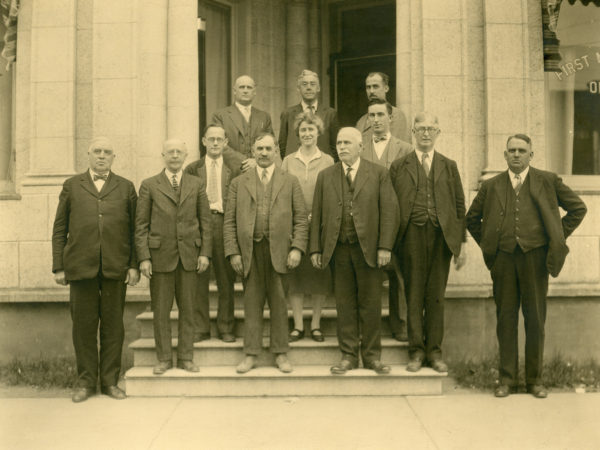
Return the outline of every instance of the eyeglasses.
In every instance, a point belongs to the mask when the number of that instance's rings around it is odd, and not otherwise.
[[[210,138],[205,138],[206,140],[207,141],[211,143],[220,143],[224,142],[224,138],[218,137],[208,137]]]
[[[164,152],[164,153],[171,156],[174,155],[182,155],[186,153],[187,152],[177,149],[171,149]]]
[[[426,132],[430,134],[434,134],[438,132],[439,130],[439,128],[435,127],[414,127],[414,131],[420,134],[425,134],[425,132]]]

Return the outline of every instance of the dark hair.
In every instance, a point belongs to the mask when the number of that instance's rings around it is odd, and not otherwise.
[[[373,105],[386,105],[386,109],[388,113],[388,115],[392,116],[392,105],[384,99],[376,98],[372,98],[374,99],[369,100],[368,105],[369,107]]]
[[[373,77],[371,76],[379,75],[381,78],[384,85],[389,86],[389,76],[386,74],[382,72],[370,72],[367,76],[366,78]]]
[[[275,137],[272,133],[268,132],[262,132],[258,134],[253,141],[252,146],[254,147],[255,143],[263,138],[269,136],[273,139],[275,146],[277,146],[277,141]]]
[[[224,128],[220,125],[215,123],[210,123],[212,124],[208,124],[204,129],[202,135],[202,137],[206,135],[207,131],[211,128],[219,128],[223,130],[225,132]]]
[[[296,136],[299,136],[299,128],[302,122],[309,124],[315,125],[318,131],[319,135],[322,135],[324,131],[324,124],[321,118],[315,114],[308,112],[302,112],[296,116],[294,121],[293,126]]]
[[[519,133],[509,136],[506,142],[506,145],[507,147],[510,141],[510,140],[514,138],[519,139],[524,141],[531,146],[531,139],[528,135],[520,133]]]

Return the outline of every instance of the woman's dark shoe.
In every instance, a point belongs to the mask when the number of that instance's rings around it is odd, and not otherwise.
[[[316,329],[311,330],[311,337],[314,341],[318,342],[322,342],[324,341],[324,337],[320,329],[316,328]]]
[[[304,330],[293,329],[290,333],[289,336],[289,342],[295,342],[299,340],[304,338],[305,333]]]

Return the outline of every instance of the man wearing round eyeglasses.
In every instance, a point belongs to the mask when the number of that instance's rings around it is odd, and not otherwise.
[[[223,234],[224,211],[230,182],[241,173],[241,167],[244,156],[228,147],[224,129],[220,125],[207,125],[202,141],[206,149],[206,155],[187,166],[184,172],[198,177],[206,188],[211,214],[213,242],[211,259],[219,294],[217,317],[216,323],[218,335],[222,341],[229,343],[235,342],[234,321],[234,292],[235,272],[225,257]],[[194,342],[210,339],[209,294],[209,287],[210,271],[206,271],[199,275],[199,285],[194,304]]]
[[[464,193],[456,163],[438,152],[434,147],[440,132],[437,116],[426,112],[421,112],[415,116],[412,128],[416,150],[393,162],[390,169],[390,176],[398,197],[400,209],[400,226],[395,250],[397,254],[405,284],[408,313],[409,362],[406,370],[416,372],[422,367],[425,358],[433,369],[439,372],[447,372],[447,365],[443,362],[441,347],[443,336],[444,314],[444,296],[452,254],[457,271],[465,264],[464,244],[466,237],[464,222],[465,210]]]
[[[150,290],[158,364],[154,368],[153,373],[160,376],[172,367],[172,354],[170,312],[175,298],[179,312],[177,367],[190,372],[198,372],[198,368],[193,362],[193,335],[194,329],[193,306],[197,283],[197,274],[203,273],[208,268],[212,242],[210,210],[204,186],[199,179],[181,171],[187,155],[186,143],[177,139],[169,139],[163,143],[162,157],[165,167],[160,173],[142,182],[136,215],[135,241],[141,273],[150,280]]]

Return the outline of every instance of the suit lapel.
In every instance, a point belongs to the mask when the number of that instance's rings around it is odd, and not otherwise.
[[[236,106],[234,105],[233,105],[229,107],[228,112],[232,121],[236,127],[237,127],[241,134],[244,134],[244,124],[243,124],[245,120],[243,116]]]
[[[191,175],[184,173],[182,174],[180,190],[181,188],[179,204],[182,204],[185,199],[193,192],[192,184],[189,178]]]
[[[92,180],[89,170],[81,174],[80,180],[80,184],[83,189],[87,191],[91,194],[96,197],[99,197],[99,194]]]
[[[406,169],[409,173],[412,179],[415,186],[417,186],[418,183],[417,178],[417,164],[419,164],[418,160],[417,159],[416,153],[413,151],[411,155],[405,159],[404,164],[404,165]]]
[[[363,159],[373,161],[376,159],[376,155],[373,144],[372,138],[372,134],[369,133],[365,135],[365,142],[363,142],[363,150],[362,154],[364,155]]]
[[[165,171],[163,170],[157,179],[157,186],[158,190],[165,194],[168,197],[176,204],[178,203],[172,186],[166,175]],[[183,181],[183,176],[182,179]]]
[[[496,188],[496,193],[503,212],[506,207],[506,199],[508,186],[510,183],[508,172],[507,170],[503,175],[504,176],[499,177],[498,182]],[[512,184],[510,187],[512,188]]]
[[[229,183],[229,179],[231,171],[230,170],[223,162],[222,166],[221,177],[221,187],[222,201],[226,198],[227,194],[226,190]]]
[[[432,166],[434,177],[434,185],[438,180],[442,172],[445,171],[446,165],[446,163],[440,155],[436,152],[434,152],[434,155],[432,159]]]
[[[277,167],[275,167],[273,173],[271,181],[272,185],[271,202],[270,207],[272,207],[276,198],[278,194],[282,188],[284,183],[284,179],[283,175]]]
[[[359,192],[364,185],[367,180],[369,176],[369,168],[367,164],[365,164],[365,160],[362,160],[356,174],[354,181],[354,191],[353,198],[356,198]]]
[[[542,188],[542,183],[540,178],[535,168],[530,167],[529,170],[528,175],[530,183],[529,184],[530,194],[532,198],[536,200],[543,197],[539,195]],[[525,182],[525,180],[522,181]]]
[[[256,193],[256,183],[257,173],[256,168],[252,168],[254,169],[249,170],[241,175],[239,176],[243,177],[244,185],[248,191],[251,197],[255,202],[257,198]]]
[[[109,173],[108,177],[101,190],[99,194],[101,198],[106,196],[118,186],[119,182],[112,172],[109,172]]]
[[[399,151],[399,146],[397,145],[397,141],[394,140],[393,135],[388,142],[386,146],[387,154],[387,159],[386,163],[390,163],[385,165],[387,166],[385,167],[390,167],[391,163],[397,159]]]

